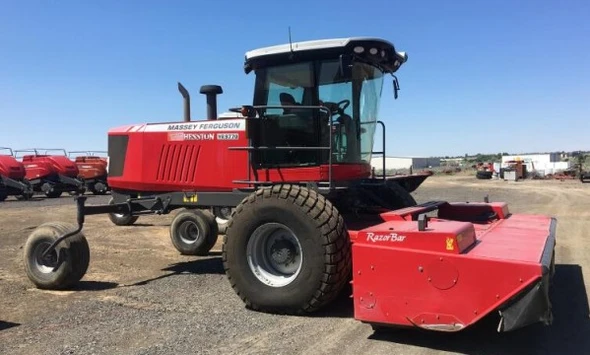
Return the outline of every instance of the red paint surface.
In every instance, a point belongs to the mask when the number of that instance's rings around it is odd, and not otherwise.
[[[408,215],[409,220],[388,221],[363,230],[351,232],[353,243],[353,291],[355,318],[366,322],[426,327],[432,325],[459,325],[463,328],[473,324],[536,281],[542,276],[541,257],[550,230],[551,218],[546,216],[522,215],[509,215],[502,219],[475,223],[432,219],[425,231],[418,231],[418,222]],[[368,238],[369,233],[384,234],[394,232],[405,237],[403,241],[375,240]],[[476,210],[481,211],[482,206],[477,205],[469,212],[467,206],[459,206],[469,215],[477,215]],[[453,250],[447,250],[446,238],[453,240]],[[495,205],[491,206],[505,211],[506,206]],[[390,218],[396,215],[396,210],[388,214]],[[457,242],[458,235],[462,235],[461,242]],[[443,208],[438,212],[450,213]]]
[[[40,155],[24,155],[22,161],[26,170],[26,177],[30,180],[45,177],[54,174],[60,174],[65,176],[74,178],[78,176],[79,171],[75,163],[66,156]]]
[[[90,179],[105,176],[107,175],[107,159],[102,157],[94,156],[79,156],[75,158],[75,163],[79,170],[79,176],[85,179]]]
[[[14,157],[6,155],[0,155],[0,175],[2,175],[10,178],[19,180],[25,177],[26,172],[23,164],[15,159]]]
[[[249,168],[247,150],[230,150],[230,147],[248,147],[248,140],[245,130],[203,131],[167,131],[165,127],[158,131],[149,131],[150,125],[132,125],[110,129],[109,136],[125,135],[129,137],[123,176],[109,177],[108,182],[113,189],[125,189],[141,191],[228,191],[246,185],[233,182],[237,180],[251,180],[279,182],[326,181],[329,176],[328,165],[309,167],[259,169],[255,172]],[[333,165],[332,178],[336,180],[350,180],[370,177],[372,167],[367,163],[363,164]],[[180,140],[182,134],[210,133],[215,135],[215,139],[197,140]],[[221,140],[216,137],[221,133],[238,134],[238,140]],[[215,121],[191,121],[192,125],[219,123],[223,123],[224,119]],[[169,125],[183,124],[183,122],[174,122]],[[169,124],[156,124],[162,126]]]

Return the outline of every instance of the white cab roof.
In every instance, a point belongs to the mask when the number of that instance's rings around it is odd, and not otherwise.
[[[392,43],[382,39],[369,37],[352,37],[348,38],[341,38],[317,40],[296,42],[260,48],[246,52],[246,60],[256,57],[267,55],[286,53],[291,52],[291,48],[295,52],[300,51],[324,49],[344,47],[348,45],[352,41],[377,41],[392,47],[394,47]],[[395,52],[402,58],[406,58],[406,54],[403,52]]]

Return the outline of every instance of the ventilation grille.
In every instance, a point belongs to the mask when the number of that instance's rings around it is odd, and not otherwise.
[[[200,146],[186,145],[166,144],[162,146],[159,158],[156,181],[163,182],[187,183],[194,182],[196,165],[200,149]]]

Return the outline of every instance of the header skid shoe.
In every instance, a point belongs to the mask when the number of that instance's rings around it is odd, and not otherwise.
[[[439,331],[454,332],[467,328],[496,310],[502,317],[497,331],[506,332],[539,322],[549,325],[552,321],[551,305],[548,294],[553,274],[556,220],[548,216],[510,214],[506,203],[458,203],[434,202],[382,214],[383,223],[358,231],[352,239],[354,317],[358,320],[378,326],[407,326]],[[418,217],[432,211],[438,211],[437,216],[432,218]]]

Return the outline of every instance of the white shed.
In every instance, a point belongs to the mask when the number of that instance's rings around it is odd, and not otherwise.
[[[440,158],[436,158],[410,157],[385,157],[386,170],[390,170],[415,169],[426,169],[432,167],[440,167]],[[376,157],[371,159],[371,166],[377,170],[381,170],[383,166],[383,157]]]
[[[412,162],[413,162],[412,158],[406,157],[386,157],[385,160],[386,170],[408,169],[412,166]],[[383,166],[383,157],[376,157],[371,159],[371,166],[377,170],[381,170]]]

